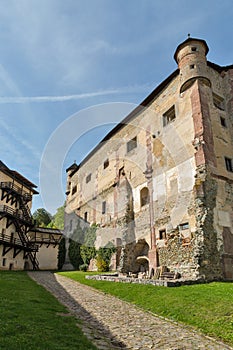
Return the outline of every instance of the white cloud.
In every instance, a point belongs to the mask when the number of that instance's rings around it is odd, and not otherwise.
[[[73,100],[77,100],[101,96],[117,94],[126,94],[138,92],[148,91],[149,87],[150,86],[146,84],[144,85],[137,85],[125,87],[106,90],[86,93],[69,95],[59,96],[35,96],[13,97],[0,97],[0,104],[20,104],[24,103],[45,102],[63,102]]]

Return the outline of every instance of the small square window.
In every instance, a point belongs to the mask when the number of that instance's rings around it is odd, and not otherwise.
[[[197,48],[196,47],[192,47],[191,50],[192,52],[196,52],[197,50]]]
[[[193,63],[191,66],[190,64],[190,69],[194,69],[195,67],[195,65]]]
[[[132,150],[137,147],[137,137],[135,137],[128,142],[127,143],[127,153],[131,151]]]
[[[106,169],[109,165],[109,159],[106,159],[104,163],[104,169]]]
[[[180,224],[179,228],[181,229],[179,230],[185,230],[189,229],[189,223],[188,222]]]
[[[220,121],[222,126],[226,128],[227,127],[226,123],[226,119],[224,117],[220,116]]]
[[[102,202],[102,214],[105,214],[106,212],[106,201]]]
[[[86,178],[86,183],[90,182],[91,180],[91,174],[89,174]]]
[[[163,230],[159,230],[159,239],[166,239],[166,229],[161,229]]]
[[[173,121],[174,121],[176,117],[175,112],[175,106],[173,105],[168,111],[163,114],[163,125],[164,127]]]
[[[225,157],[225,164],[227,171],[232,172],[233,172],[232,159],[231,159],[227,157]]]

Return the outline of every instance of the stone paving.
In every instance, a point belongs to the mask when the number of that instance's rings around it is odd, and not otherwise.
[[[225,344],[218,342],[195,331],[188,327],[176,323],[144,311],[135,306],[87,286],[78,283],[63,276],[46,272],[36,271],[34,272],[29,272],[29,276],[48,290],[74,315],[83,322],[77,324],[82,330],[85,335],[95,344],[98,349],[106,350],[121,349],[144,350],[150,349],[175,350],[196,350],[201,349],[218,350],[233,349]]]

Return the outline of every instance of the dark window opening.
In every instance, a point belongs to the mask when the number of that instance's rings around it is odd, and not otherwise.
[[[220,120],[221,124],[223,127],[227,127],[226,123],[226,119],[225,118],[220,116]]]
[[[105,214],[106,212],[106,201],[102,202],[102,214]]]
[[[128,142],[127,143],[127,153],[131,151],[132,150],[137,147],[137,137],[135,137]]]
[[[195,67],[195,65],[193,63],[191,66],[190,64],[190,69],[194,69]]]
[[[181,224],[180,224],[179,228],[180,226],[180,230],[184,230],[189,229],[189,223],[183,223]]]
[[[91,180],[91,174],[89,174],[86,178],[86,183],[90,182]]]
[[[176,117],[175,112],[175,106],[173,105],[168,111],[163,114],[163,125],[164,127],[170,123],[170,122],[174,121]]]
[[[224,99],[220,96],[216,95],[218,94],[213,93],[213,102],[215,107],[221,110],[225,110],[225,104]]]
[[[104,165],[104,169],[106,169],[109,165],[109,159],[107,159],[106,161],[105,159]]]
[[[225,163],[227,171],[232,172],[233,172],[232,159],[225,157]]]
[[[3,258],[2,262],[2,266],[6,266],[6,258]]]
[[[14,236],[14,232],[11,232],[10,241],[11,242],[13,242]]]
[[[88,216],[88,212],[85,212],[84,215],[84,219],[87,223]]]
[[[142,207],[149,203],[149,191],[147,187],[144,187],[140,192],[140,199],[141,207]]]
[[[159,230],[159,239],[166,239],[166,229],[161,229],[163,230]]]
[[[75,185],[74,187],[73,185],[72,191],[72,195],[77,192],[77,185]]]
[[[197,51],[197,48],[196,47],[192,47],[191,50],[193,52]]]

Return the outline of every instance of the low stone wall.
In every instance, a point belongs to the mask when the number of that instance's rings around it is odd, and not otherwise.
[[[205,283],[207,282],[202,279],[190,280],[181,280],[183,279],[175,280],[168,280],[156,279],[158,280],[152,279],[146,279],[127,277],[122,277],[110,275],[88,275],[87,274],[86,279],[95,280],[108,281],[112,282],[133,283],[148,285],[160,286],[167,287],[176,287],[184,285],[189,285],[196,284]]]

